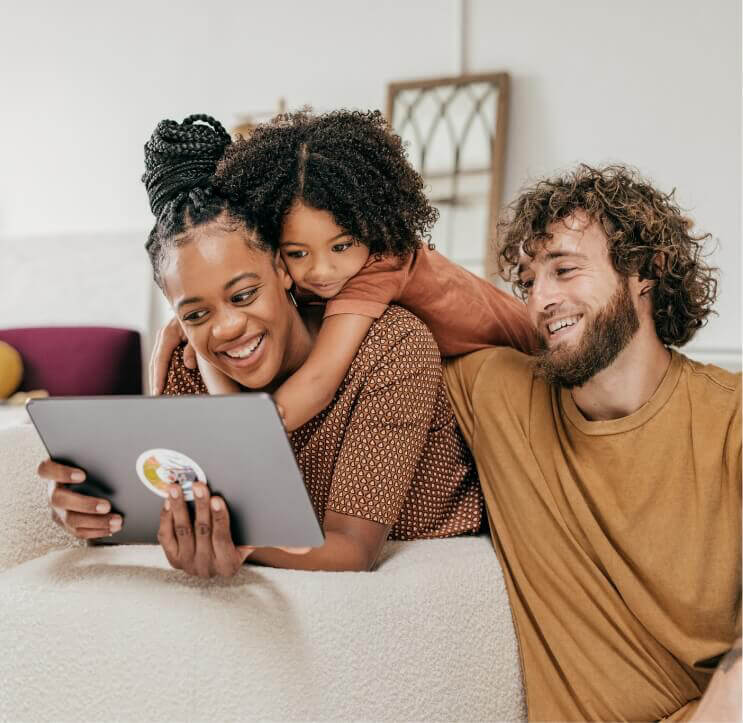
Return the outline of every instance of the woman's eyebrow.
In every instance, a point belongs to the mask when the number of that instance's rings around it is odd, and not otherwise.
[[[260,276],[253,272],[245,272],[233,278],[226,283],[223,287],[225,291],[238,282],[246,279],[250,279],[259,280]]]
[[[260,276],[253,272],[245,272],[229,280],[223,287],[225,291],[235,284],[242,280],[248,279],[255,280],[259,280]],[[176,310],[179,310],[182,306],[203,301],[203,297],[192,296],[194,297],[189,297],[178,302],[176,306]]]
[[[176,310],[180,310],[182,306],[203,301],[202,297],[189,297],[184,299],[177,303]]]

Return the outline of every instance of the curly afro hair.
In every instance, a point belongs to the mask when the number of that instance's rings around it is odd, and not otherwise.
[[[674,199],[675,190],[667,194],[658,191],[634,170],[622,165],[595,168],[583,164],[562,176],[540,181],[526,190],[509,206],[499,227],[496,249],[499,269],[503,278],[512,282],[517,293],[523,297],[525,293],[518,285],[517,269],[521,253],[534,257],[546,241],[552,238],[549,227],[579,211],[585,212],[590,219],[601,224],[607,238],[608,250],[614,269],[624,276],[638,275],[640,279],[656,281],[651,291],[656,334],[665,345],[683,346],[706,322],[717,294],[716,269],[705,264],[704,243],[711,234],[694,235],[690,232],[694,222],[683,214]]]
[[[361,112],[343,110],[317,115],[306,110],[278,116],[270,122],[258,126],[247,139],[240,139],[228,146],[215,174],[215,182],[222,191],[255,215],[260,236],[271,248],[277,249],[284,219],[294,203],[301,202],[312,208],[329,212],[341,228],[376,254],[408,255],[427,237],[439,214],[424,195],[422,179],[409,163],[400,137],[394,134],[379,111]]]

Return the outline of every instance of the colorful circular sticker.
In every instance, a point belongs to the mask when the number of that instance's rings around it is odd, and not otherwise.
[[[199,465],[187,456],[177,451],[159,448],[145,451],[138,458],[136,464],[136,471],[142,483],[154,493],[164,498],[168,496],[167,485],[178,482],[182,488],[185,501],[193,501],[192,483],[197,482],[207,483],[206,477]]]

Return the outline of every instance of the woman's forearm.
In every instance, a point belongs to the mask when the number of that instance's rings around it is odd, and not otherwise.
[[[258,548],[246,561],[278,568],[305,570],[346,571],[369,571],[375,562],[349,538],[341,533],[326,533],[325,543],[321,547],[315,548],[305,554],[291,554],[277,548]]]
[[[257,548],[246,561],[273,567],[302,570],[347,571],[368,571],[372,569],[388,535],[391,526],[338,513],[327,511],[324,525],[325,541],[323,545],[312,549],[307,554],[292,554],[276,548]]]

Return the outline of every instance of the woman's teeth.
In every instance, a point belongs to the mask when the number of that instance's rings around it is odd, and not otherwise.
[[[265,335],[263,333],[258,339],[249,346],[248,345],[224,352],[229,357],[237,359],[243,359],[248,357],[258,349]]]

